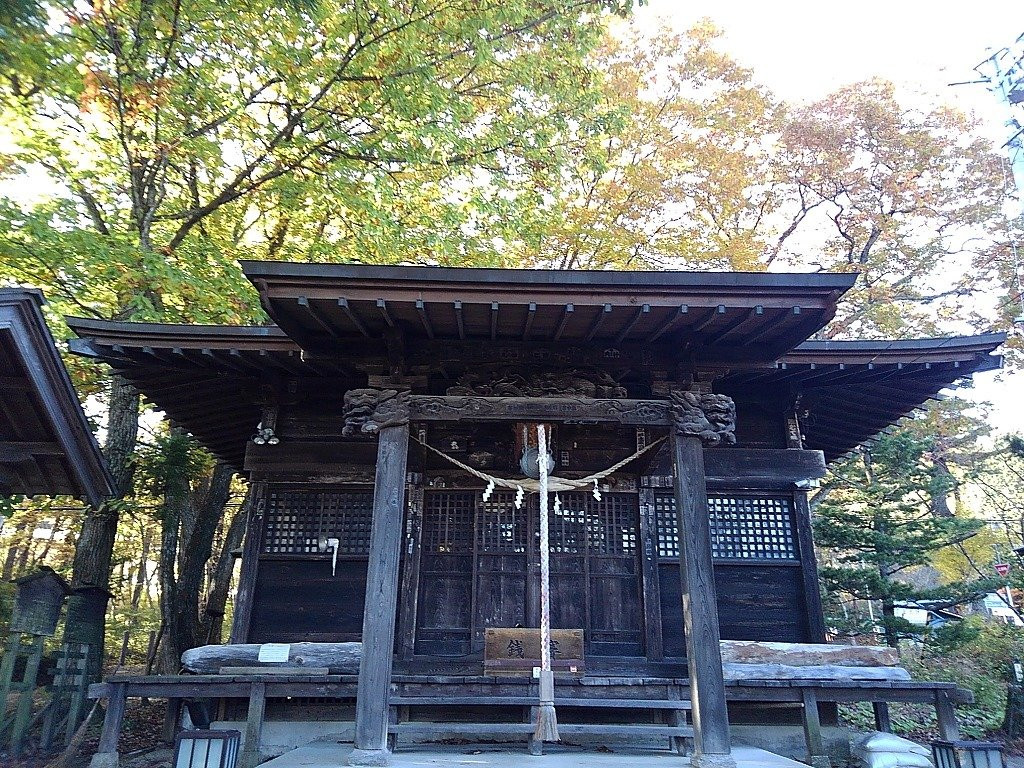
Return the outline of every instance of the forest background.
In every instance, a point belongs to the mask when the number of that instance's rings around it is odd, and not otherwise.
[[[788,103],[728,53],[716,25],[705,19],[683,31],[654,23],[624,1],[402,2],[336,6],[323,2],[219,4],[204,0],[22,0],[0,8],[0,283],[42,288],[52,329],[66,338],[64,315],[190,323],[261,323],[267,319],[236,258],[462,266],[655,269],[856,271],[860,278],[821,337],[903,338],[950,333],[1005,331],[1007,370],[1021,365],[1020,299],[1013,246],[1022,235],[1007,158],[983,125],[949,99],[923,98],[878,77],[848,84],[809,101]],[[1004,666],[1024,648],[1019,632],[971,621],[926,637],[896,616],[897,604],[929,598],[959,612],[996,586],[991,567],[1024,543],[1024,452],[1014,438],[994,431],[982,405],[955,396],[930,405],[891,434],[834,468],[815,499],[826,601],[836,636],[897,643],[911,639],[920,675],[939,674],[955,654],[965,681],[983,693],[974,730],[997,726]],[[245,484],[139,400],[139,394],[98,366],[66,356],[124,496],[94,510],[70,499],[1,499],[0,567],[5,581],[47,564],[79,586],[102,586],[113,593],[106,619],[78,610],[67,636],[87,641],[106,636],[109,661],[127,633],[130,662],[172,670],[183,648],[223,638],[229,617],[233,555],[244,534]],[[160,646],[147,660],[151,632]],[[1009,578],[1024,587],[1019,566]]]

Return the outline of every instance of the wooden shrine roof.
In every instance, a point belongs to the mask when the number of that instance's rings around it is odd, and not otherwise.
[[[834,315],[837,301],[856,281],[856,273],[805,274],[665,271],[653,272],[531,270],[352,265],[241,261],[243,270],[258,290],[264,308],[277,325],[306,350],[335,349],[351,339],[382,339],[393,329],[401,329],[405,340],[519,340],[530,342],[617,344],[639,343],[683,347],[696,359],[707,361],[773,361],[824,326]]]
[[[115,486],[42,314],[43,297],[38,291],[15,288],[0,290],[0,494],[69,495],[82,498],[95,506],[116,493]]]
[[[726,393],[764,389],[783,389],[800,394],[799,409],[806,447],[824,450],[826,461],[833,461],[910,413],[928,400],[938,398],[941,391],[976,372],[1000,369],[1003,357],[991,353],[1006,340],[1004,333],[973,336],[871,341],[806,341],[770,367],[734,372],[718,382],[715,389]]]
[[[109,363],[139,387],[146,397],[185,427],[218,456],[241,469],[246,445],[260,419],[259,390],[264,374],[331,379],[337,387],[365,386],[365,377],[352,369],[343,356],[305,354],[281,329],[273,326],[247,327],[195,326],[113,322],[69,318],[69,324],[81,338],[71,341],[72,350]],[[803,421],[806,448],[823,450],[829,461],[841,456],[959,380],[975,372],[999,368],[1002,358],[991,354],[1005,338],[1001,334],[902,341],[808,341],[770,364],[738,369],[716,382],[715,390],[735,395],[762,393],[775,396],[801,392],[801,409],[808,412]]]

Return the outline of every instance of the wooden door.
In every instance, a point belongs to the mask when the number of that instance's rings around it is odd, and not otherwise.
[[[600,501],[587,492],[560,493],[561,510],[550,513],[549,533],[551,545],[552,583],[552,626],[558,628],[585,628],[585,652],[590,655],[617,656],[642,656],[644,652],[644,631],[640,581],[638,496],[634,493],[603,493]]]
[[[481,653],[485,628],[536,625],[537,608],[531,604],[539,593],[537,544],[539,506],[537,496],[529,496],[521,509],[515,509],[511,492],[496,491],[487,502],[482,500],[480,491],[426,490],[424,500],[415,649],[417,654],[454,656]],[[586,653],[594,655],[642,656],[644,631],[640,583],[638,496],[634,493],[605,493],[599,501],[587,492],[560,494],[561,510],[550,510],[552,627],[585,630]]]
[[[415,652],[424,655],[455,656],[471,653],[472,632],[474,553],[474,527],[476,504],[479,494],[475,492],[429,490],[424,493],[424,508],[420,546],[420,573],[416,625]]]

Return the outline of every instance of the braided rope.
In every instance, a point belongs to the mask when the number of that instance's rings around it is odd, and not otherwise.
[[[539,544],[540,566],[540,591],[541,667],[542,671],[551,671],[550,632],[550,575],[549,550],[548,493],[547,444],[545,425],[538,423],[538,447],[539,485],[540,539]]]
[[[605,478],[664,442],[667,438],[661,437],[640,450],[604,470],[579,479],[570,479],[553,476],[547,477],[547,489],[554,492],[574,490],[589,486]],[[526,491],[540,493],[540,481],[531,478],[507,479],[494,476],[470,466],[422,441],[417,436],[412,436],[414,440],[425,448],[478,478],[503,488],[515,490],[521,487]],[[539,452],[539,457],[546,457],[546,452]]]

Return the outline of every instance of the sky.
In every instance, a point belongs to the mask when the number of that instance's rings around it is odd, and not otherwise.
[[[984,131],[997,148],[1008,138],[1005,107],[981,85],[949,85],[976,79],[973,67],[1002,47],[1010,45],[1024,30],[1024,4],[1009,1],[967,2],[900,0],[862,0],[855,4],[839,5],[805,0],[688,2],[684,0],[650,0],[636,12],[636,23],[653,30],[663,22],[681,32],[705,16],[725,32],[720,46],[779,96],[791,102],[811,102],[844,85],[878,76],[893,81],[905,94],[924,94],[916,97],[950,102],[975,113],[984,123]],[[992,403],[991,420],[998,431],[1024,432],[1024,373],[977,374],[973,391],[963,396]]]

